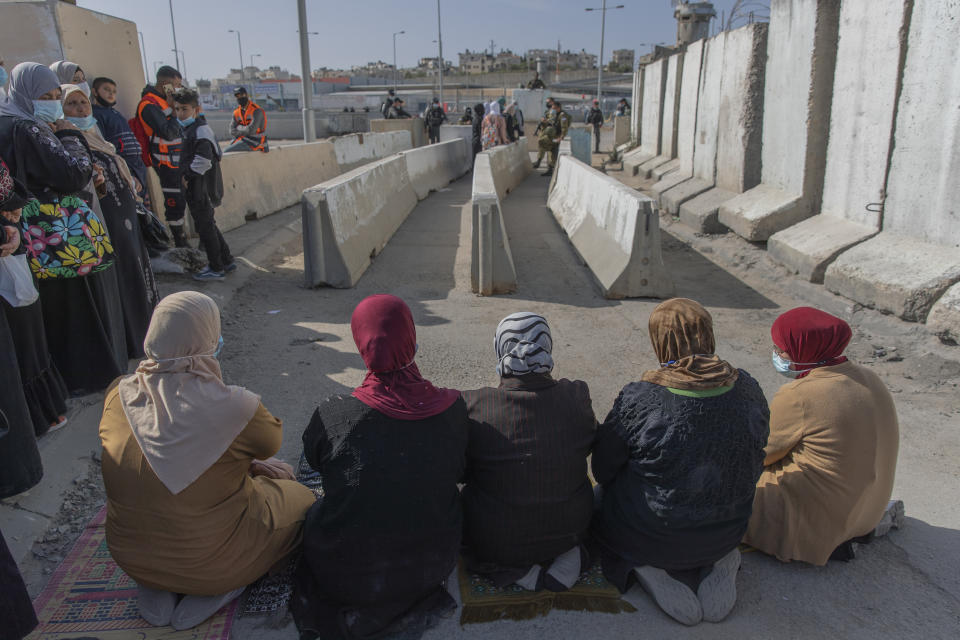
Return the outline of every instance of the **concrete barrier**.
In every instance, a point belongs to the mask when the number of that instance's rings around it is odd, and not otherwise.
[[[627,116],[616,116],[613,118],[614,122],[614,148],[615,148],[630,141],[630,118]]]
[[[960,102],[960,88],[955,61],[955,45],[960,36],[960,3],[912,2],[907,7],[905,25],[909,25],[894,131],[882,209],[882,231],[876,236],[842,253],[826,270],[825,283],[828,289],[868,306],[897,315],[905,320],[925,321],[935,302],[955,283],[960,282],[960,185],[956,179],[960,169],[960,153],[957,149],[960,126],[957,107]],[[931,72],[945,60],[951,60],[951,81],[930,83]],[[871,56],[869,66],[876,69],[878,62]],[[860,158],[848,159],[852,165]]]
[[[724,203],[719,210],[719,221],[737,234],[751,241],[765,241],[773,234],[813,215],[818,210],[822,192],[836,57],[840,9],[836,0],[793,0],[772,3],[771,8],[763,106],[765,125],[763,131],[761,184]]]
[[[412,140],[408,131],[392,131],[394,132],[355,134],[330,138],[329,141],[333,143],[337,161],[341,172],[347,172],[370,162],[385,158],[398,152],[412,149]]]
[[[579,160],[589,165],[592,165],[592,156],[593,130],[592,125],[578,124],[573,124],[568,131],[568,136],[570,143],[570,153]]]
[[[309,288],[324,285],[340,288],[353,287],[368,267],[373,257],[380,252],[417,203],[417,197],[407,171],[407,160],[401,155],[395,155],[347,173],[305,190],[301,196],[306,283]]]
[[[399,153],[406,161],[408,175],[418,199],[423,200],[433,191],[440,189],[464,175],[470,170],[472,156],[465,141],[458,137],[455,139],[426,146]]]
[[[659,181],[649,189],[653,198],[659,202],[661,194],[693,176],[693,164],[696,129],[697,105],[703,60],[704,40],[699,40],[687,46],[682,67],[676,134],[676,148],[677,162],[675,171],[661,173]]]
[[[269,154],[255,153],[236,153],[226,154],[222,161],[224,192],[222,203],[216,210],[217,225],[223,232],[233,229],[252,219],[261,218],[297,204],[304,189],[337,176],[340,172],[333,143],[326,141],[273,148]]]
[[[949,288],[932,307],[926,322],[929,328],[943,341],[947,343],[960,344],[960,282]]]
[[[665,74],[662,112],[662,120],[660,130],[660,153],[655,157],[639,166],[637,173],[646,178],[650,178],[655,170],[675,158],[677,154],[677,120],[679,112],[679,102],[684,54],[680,52],[665,59]]]
[[[639,123],[639,140],[640,146],[624,156],[624,171],[629,175],[636,175],[640,166],[660,154],[660,142],[663,108],[664,88],[666,80],[665,65],[665,59],[660,59],[643,67],[641,113]]]
[[[682,222],[693,229],[706,233],[722,232],[726,228],[717,221],[720,205],[760,183],[761,175],[761,157],[764,79],[767,43],[767,23],[754,23],[726,33],[724,48],[719,108],[717,115],[716,157],[713,163],[706,161],[703,168],[694,175],[710,182],[711,173],[705,168],[712,165],[715,171],[712,187],[679,204],[678,212]]]
[[[381,133],[401,131],[409,131],[413,147],[420,147],[427,143],[424,127],[424,121],[418,117],[407,119],[374,119],[370,121],[370,132]]]
[[[815,282],[823,282],[827,268],[842,252],[877,234],[881,226],[881,211],[884,195],[902,53],[906,44],[905,20],[909,20],[908,6],[914,4],[909,0],[883,0],[868,6],[861,3],[841,3],[838,41],[832,93],[824,181],[818,214],[770,236],[768,246],[771,256],[805,278]]]
[[[443,142],[454,139],[464,139],[470,154],[472,163],[472,125],[442,125],[440,129],[440,141]]]
[[[507,194],[519,185],[532,171],[525,139],[509,145],[499,146],[478,154],[474,160],[472,193],[471,240],[471,285],[473,292],[482,296],[515,291],[517,284],[517,275],[502,214],[502,203]]]
[[[579,254],[590,268],[606,298],[643,297],[667,298],[673,295],[674,285],[663,263],[661,255],[658,213],[651,199],[570,156],[559,158],[556,181],[549,195],[547,205]]]

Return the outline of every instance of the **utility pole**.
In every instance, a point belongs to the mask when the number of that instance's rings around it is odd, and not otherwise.
[[[302,87],[302,112],[304,132],[304,141],[309,143],[316,140],[316,129],[312,101],[313,87],[312,82],[307,25],[307,18],[305,0],[297,0],[299,30],[301,65]]]
[[[175,66],[180,67],[179,62],[177,58],[177,52],[178,48],[175,29],[173,9],[172,4],[172,0],[169,0],[169,8],[171,24],[175,55],[175,59],[177,59]]]
[[[601,100],[602,92],[603,64],[603,60],[605,33],[605,15],[608,10],[621,9],[624,8],[624,5],[617,5],[608,9],[606,0],[603,0],[601,8],[585,8],[586,12],[601,11],[601,32],[600,55],[598,61],[597,101]]]
[[[440,6],[440,0],[437,0],[438,30],[438,39],[439,67],[438,71],[439,75],[439,98],[442,109],[444,107],[443,90],[443,83],[444,61],[442,47],[442,32]]]
[[[138,30],[142,53],[142,58],[144,66],[145,78],[145,83],[150,83],[150,76],[148,66],[146,53],[145,48],[143,32]]]
[[[231,29],[227,31],[231,33],[236,33],[238,42],[238,47],[240,59],[240,66],[241,80],[245,80],[244,63],[244,59],[242,51],[241,35],[239,31]]]
[[[405,34],[404,30],[393,33],[393,55],[394,77],[394,90],[396,93],[398,81],[398,73],[396,51],[396,39],[397,35]]]

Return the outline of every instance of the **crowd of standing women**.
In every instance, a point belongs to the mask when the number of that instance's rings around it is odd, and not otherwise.
[[[11,72],[5,96],[0,96],[0,208],[4,233],[0,267],[0,369],[3,379],[0,423],[0,498],[18,494],[37,484],[43,474],[36,438],[65,425],[69,397],[103,390],[114,379],[127,372],[129,359],[143,357],[143,340],[159,295],[139,222],[143,211],[143,165],[129,140],[124,153],[105,139],[100,123],[110,119],[96,118],[84,72],[74,64],[63,61],[49,67],[30,62],[18,64]],[[98,97],[102,113],[110,101]]]

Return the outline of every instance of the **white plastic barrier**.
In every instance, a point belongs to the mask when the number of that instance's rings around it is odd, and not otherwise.
[[[407,171],[407,160],[400,154],[372,163],[305,190],[301,198],[305,260],[305,275],[308,288],[323,285],[345,288],[354,286],[371,262],[372,257],[378,254],[417,204],[417,197]]]
[[[503,219],[501,205],[503,198],[526,178],[532,171],[525,138],[521,138],[518,142],[508,145],[495,147],[476,156],[474,164],[472,196],[471,265],[471,286],[475,294],[489,295],[514,291],[517,285],[517,275]]]
[[[659,230],[659,216],[651,199],[570,156],[559,158],[556,181],[549,195],[547,205],[568,236],[575,249],[590,268],[606,298],[646,297],[665,298],[673,296],[674,284],[662,261]]]
[[[435,191],[458,179],[469,171],[471,162],[471,154],[465,141],[459,138],[402,152],[400,155],[404,157],[407,165],[407,171],[418,199],[424,200],[431,191]]]

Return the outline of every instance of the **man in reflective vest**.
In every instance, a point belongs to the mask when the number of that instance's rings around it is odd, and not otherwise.
[[[264,109],[250,100],[246,88],[241,86],[233,92],[239,105],[234,112],[230,130],[234,140],[223,152],[250,151],[260,151],[265,153],[269,151],[266,135],[266,114]]]
[[[182,179],[179,163],[182,144],[182,130],[171,105],[174,92],[182,85],[182,76],[176,69],[165,65],[157,70],[156,85],[148,85],[143,89],[141,99],[137,107],[136,117],[147,139],[150,163],[157,172],[164,198],[165,216],[176,247],[188,247],[184,227],[185,200],[182,188]]]

